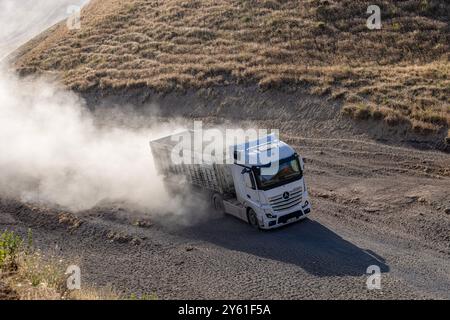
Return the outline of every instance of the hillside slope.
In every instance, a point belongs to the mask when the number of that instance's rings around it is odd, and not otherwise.
[[[231,84],[258,84],[262,89],[281,88],[306,88],[310,93],[345,102],[343,112],[358,119],[383,119],[390,125],[404,124],[418,132],[425,133],[447,130],[450,123],[450,109],[449,18],[450,4],[446,1],[427,0],[415,1],[378,1],[382,16],[382,30],[370,30],[366,27],[367,7],[373,2],[358,0],[315,0],[299,1],[277,0],[202,0],[188,1],[172,0],[156,1],[134,0],[94,0],[82,11],[82,29],[69,31],[63,22],[15,52],[14,65],[21,74],[58,72],[67,86],[78,91],[96,90],[104,92],[132,89],[162,91],[166,92],[174,89],[199,88]]]

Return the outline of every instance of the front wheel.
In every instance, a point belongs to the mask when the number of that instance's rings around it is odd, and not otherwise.
[[[255,212],[254,210],[250,208],[248,211],[247,215],[249,224],[254,228],[256,229],[260,229],[259,223]]]

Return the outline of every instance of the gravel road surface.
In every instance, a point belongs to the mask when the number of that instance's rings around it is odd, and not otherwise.
[[[357,299],[450,298],[450,156],[444,153],[389,146],[369,141],[353,140],[300,138],[285,136],[307,160],[306,178],[310,189],[313,211],[309,219],[272,231],[257,231],[231,216],[206,218],[195,224],[187,226],[164,222],[152,215],[138,214],[116,205],[106,206],[75,214],[40,205],[24,203],[11,199],[0,199],[0,228],[14,229],[25,234],[28,227],[33,229],[37,245],[44,251],[64,256],[71,262],[82,265],[82,282],[100,286],[110,285],[126,294],[154,294],[160,299],[182,298],[193,299]],[[372,265],[380,266],[381,273],[381,290],[367,290],[367,268]]]

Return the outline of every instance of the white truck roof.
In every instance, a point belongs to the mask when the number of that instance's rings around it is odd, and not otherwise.
[[[224,141],[223,150],[223,154],[225,155],[228,147],[235,160],[239,160],[239,164],[251,166],[263,166],[268,164],[276,159],[275,161],[287,158],[293,156],[295,153],[294,149],[282,141],[274,134],[271,134],[260,137],[255,140],[246,141],[245,143],[231,144]],[[194,137],[194,130],[185,130],[158,139],[152,140],[150,144],[156,144],[169,149],[175,147],[179,142],[181,137],[188,135],[192,138]],[[203,149],[211,143],[210,141],[203,141]],[[198,153],[194,150],[186,150],[194,154]],[[194,144],[191,140],[191,148],[194,148]]]
[[[263,166],[268,164],[274,160],[274,159],[279,160],[287,158],[292,156],[295,154],[295,150],[287,144],[279,140],[275,134],[271,134],[266,136],[260,137],[259,139],[240,144],[234,145],[233,147],[236,152],[245,154],[246,164],[253,166]],[[241,156],[242,158],[242,154],[238,155],[234,158]]]

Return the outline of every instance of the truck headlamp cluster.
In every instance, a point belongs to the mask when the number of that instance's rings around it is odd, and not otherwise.
[[[265,213],[267,218],[272,219],[278,218],[277,217],[277,216],[272,214],[271,210],[269,209],[264,209],[264,213]]]

